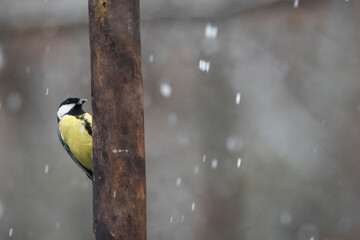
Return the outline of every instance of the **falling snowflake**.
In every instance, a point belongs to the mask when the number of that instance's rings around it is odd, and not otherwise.
[[[204,72],[209,72],[210,66],[210,61],[206,61],[202,59],[199,61],[199,69]]]
[[[193,170],[195,174],[199,173],[199,166],[197,165],[195,165]]]
[[[241,158],[238,158],[237,163],[237,168],[240,168],[241,164],[241,160],[242,162]]]
[[[294,2],[293,7],[296,8],[299,6],[299,0],[294,0]]]
[[[155,55],[151,54],[149,56],[149,61],[151,64],[154,60],[154,56]]]
[[[217,36],[218,31],[218,27],[217,26],[213,26],[209,23],[208,23],[205,28],[205,37],[208,38],[216,38]]]
[[[240,104],[241,97],[241,93],[239,93],[241,92],[237,93],[236,98],[236,103],[237,105]]]
[[[4,59],[2,47],[0,45],[0,71],[2,67],[4,62]]]
[[[195,209],[195,203],[193,202],[191,207],[191,211],[194,211]]]
[[[179,186],[180,186],[182,181],[181,177],[178,177],[176,180],[176,185]]]
[[[216,169],[218,164],[218,163],[217,159],[213,159],[211,163],[211,167],[214,169]]]
[[[160,91],[162,95],[166,98],[169,98],[171,95],[172,89],[170,85],[166,83],[162,83],[160,86]]]

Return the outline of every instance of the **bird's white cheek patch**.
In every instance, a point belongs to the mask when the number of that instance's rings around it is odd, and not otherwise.
[[[84,133],[85,129],[85,128],[82,124],[79,129],[79,133],[82,133],[80,134]]]
[[[61,118],[61,117],[68,113],[75,105],[76,104],[68,104],[61,106],[58,110],[57,115],[60,120]]]

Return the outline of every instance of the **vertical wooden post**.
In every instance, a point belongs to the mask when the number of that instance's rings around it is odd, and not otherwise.
[[[91,58],[92,103],[93,113],[93,155],[94,165],[93,196],[94,226],[93,239],[100,240],[146,240],[146,196],[143,106],[139,20],[139,0],[89,0],[89,15]]]

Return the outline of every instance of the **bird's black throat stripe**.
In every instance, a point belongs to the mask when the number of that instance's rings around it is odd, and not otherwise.
[[[92,131],[91,124],[85,119],[84,114],[87,113],[83,110],[81,105],[77,105],[69,111],[68,114],[73,116],[80,120],[83,120],[85,123],[85,128],[90,136],[92,136]]]
[[[90,136],[92,136],[92,129],[90,123],[86,120],[88,119],[85,119],[84,115],[78,115],[74,117],[76,117],[76,118],[85,122],[85,128]]]
[[[92,129],[90,124],[85,118],[85,128],[89,134],[91,137],[92,135]]]

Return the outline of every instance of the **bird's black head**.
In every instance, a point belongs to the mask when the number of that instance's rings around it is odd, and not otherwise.
[[[75,104],[79,102],[80,100],[80,98],[75,98],[72,97],[68,98],[61,103],[59,107],[63,106],[64,105],[71,104]]]
[[[60,105],[58,109],[57,114],[58,121],[65,115],[69,114],[70,115],[79,115],[85,113],[83,109],[82,108],[83,102],[84,104],[87,100],[88,99],[72,98],[67,98],[67,99],[63,101]]]

